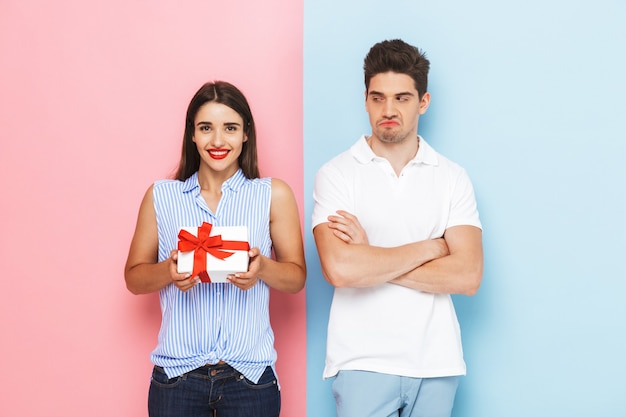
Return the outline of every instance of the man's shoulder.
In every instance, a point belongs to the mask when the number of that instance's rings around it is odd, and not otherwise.
[[[340,166],[350,164],[354,160],[354,156],[352,154],[351,149],[347,149],[342,152],[334,156],[325,163],[324,162],[323,166]]]
[[[451,170],[456,171],[461,171],[465,169],[458,163],[447,157],[443,155],[438,153],[438,158],[439,164]]]
[[[459,172],[464,171],[464,168],[458,163],[434,149],[431,145],[422,139],[421,140],[421,146],[425,147],[426,154],[425,158],[429,160],[438,166],[442,168],[447,169],[453,172]]]
[[[323,164],[321,169],[331,169],[336,168],[343,169],[347,168],[351,165],[357,163],[359,159],[359,155],[363,153],[362,149],[364,145],[367,146],[365,140],[365,135],[363,135],[354,143],[348,148],[339,153]]]

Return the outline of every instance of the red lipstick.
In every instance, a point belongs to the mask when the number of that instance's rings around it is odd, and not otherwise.
[[[227,149],[223,149],[219,148],[221,149],[210,149],[208,152],[211,158],[216,160],[220,160],[226,158],[229,152]]]

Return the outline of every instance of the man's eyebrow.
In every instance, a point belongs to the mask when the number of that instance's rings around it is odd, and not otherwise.
[[[409,91],[407,91],[403,92],[397,93],[393,95],[394,97],[405,96],[415,96],[415,94]],[[385,94],[384,93],[377,91],[373,90],[369,92],[368,91],[368,96],[370,95],[385,96]]]

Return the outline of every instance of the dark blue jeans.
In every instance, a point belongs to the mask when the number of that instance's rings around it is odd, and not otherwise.
[[[154,367],[149,391],[148,406],[150,417],[279,417],[281,401],[276,376],[269,365],[256,385],[227,364],[219,365],[204,366],[178,377],[169,379],[161,367]]]

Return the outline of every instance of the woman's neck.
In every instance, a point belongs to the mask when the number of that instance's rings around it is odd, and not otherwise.
[[[221,193],[221,188],[223,183],[230,178],[237,172],[239,168],[237,167],[223,171],[213,171],[208,169],[201,166],[198,172],[198,180],[200,187],[203,191],[208,191],[212,193]]]

